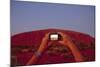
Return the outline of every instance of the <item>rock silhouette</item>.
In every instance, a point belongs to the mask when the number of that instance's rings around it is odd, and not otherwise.
[[[86,60],[84,61],[94,61],[95,59],[95,38],[92,37],[87,34],[82,33],[73,31],[66,30],[56,29],[43,29],[45,30],[41,30],[26,32],[22,33],[14,35],[15,36],[11,36],[11,58],[12,56],[11,63],[13,65],[17,65],[17,66],[21,65],[21,66],[25,65],[32,56],[34,53],[39,47],[42,40],[42,39],[46,33],[51,32],[62,32],[66,33],[69,37],[70,36],[72,40],[81,52],[83,56],[84,56]],[[52,44],[53,45],[49,47],[42,55],[38,60],[36,64],[36,65],[39,64],[51,64],[62,63],[66,63],[75,62],[74,58],[69,48],[66,48],[59,43],[57,42],[56,42]]]

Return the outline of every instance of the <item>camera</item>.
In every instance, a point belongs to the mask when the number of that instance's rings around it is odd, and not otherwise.
[[[49,39],[54,41],[61,40],[61,35],[57,33],[52,33],[49,35]]]

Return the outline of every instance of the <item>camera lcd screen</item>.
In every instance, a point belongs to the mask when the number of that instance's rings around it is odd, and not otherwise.
[[[58,40],[58,34],[51,34],[50,36],[50,40]]]

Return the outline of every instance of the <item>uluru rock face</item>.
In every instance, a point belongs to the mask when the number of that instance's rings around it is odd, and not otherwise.
[[[27,63],[34,53],[39,47],[42,40],[42,39],[46,33],[51,32],[63,32],[67,34],[69,36],[70,36],[73,42],[73,44],[74,42],[80,51],[81,51],[82,55],[87,59],[84,61],[94,61],[95,59],[95,38],[92,37],[86,34],[85,34],[78,32],[71,31],[67,30],[53,29],[47,29],[43,30],[40,30],[28,32],[21,33],[13,36],[11,38],[11,56],[15,58],[11,60],[15,62],[12,62],[12,66],[13,64],[18,65],[25,65]],[[48,64],[63,63],[75,62],[74,58],[69,48],[64,48],[66,47],[59,44],[61,43],[57,43],[56,41],[56,43],[48,48],[38,60],[36,64]]]

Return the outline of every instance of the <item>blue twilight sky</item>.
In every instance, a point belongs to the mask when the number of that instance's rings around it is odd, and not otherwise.
[[[16,1],[12,1],[11,4],[11,35],[12,35],[24,32],[36,30],[51,28],[55,28],[67,30],[71,30],[80,32],[88,34],[94,37],[94,33],[95,17],[95,8],[94,6],[90,6],[77,5],[61,4],[48,3],[32,2],[26,2]]]

